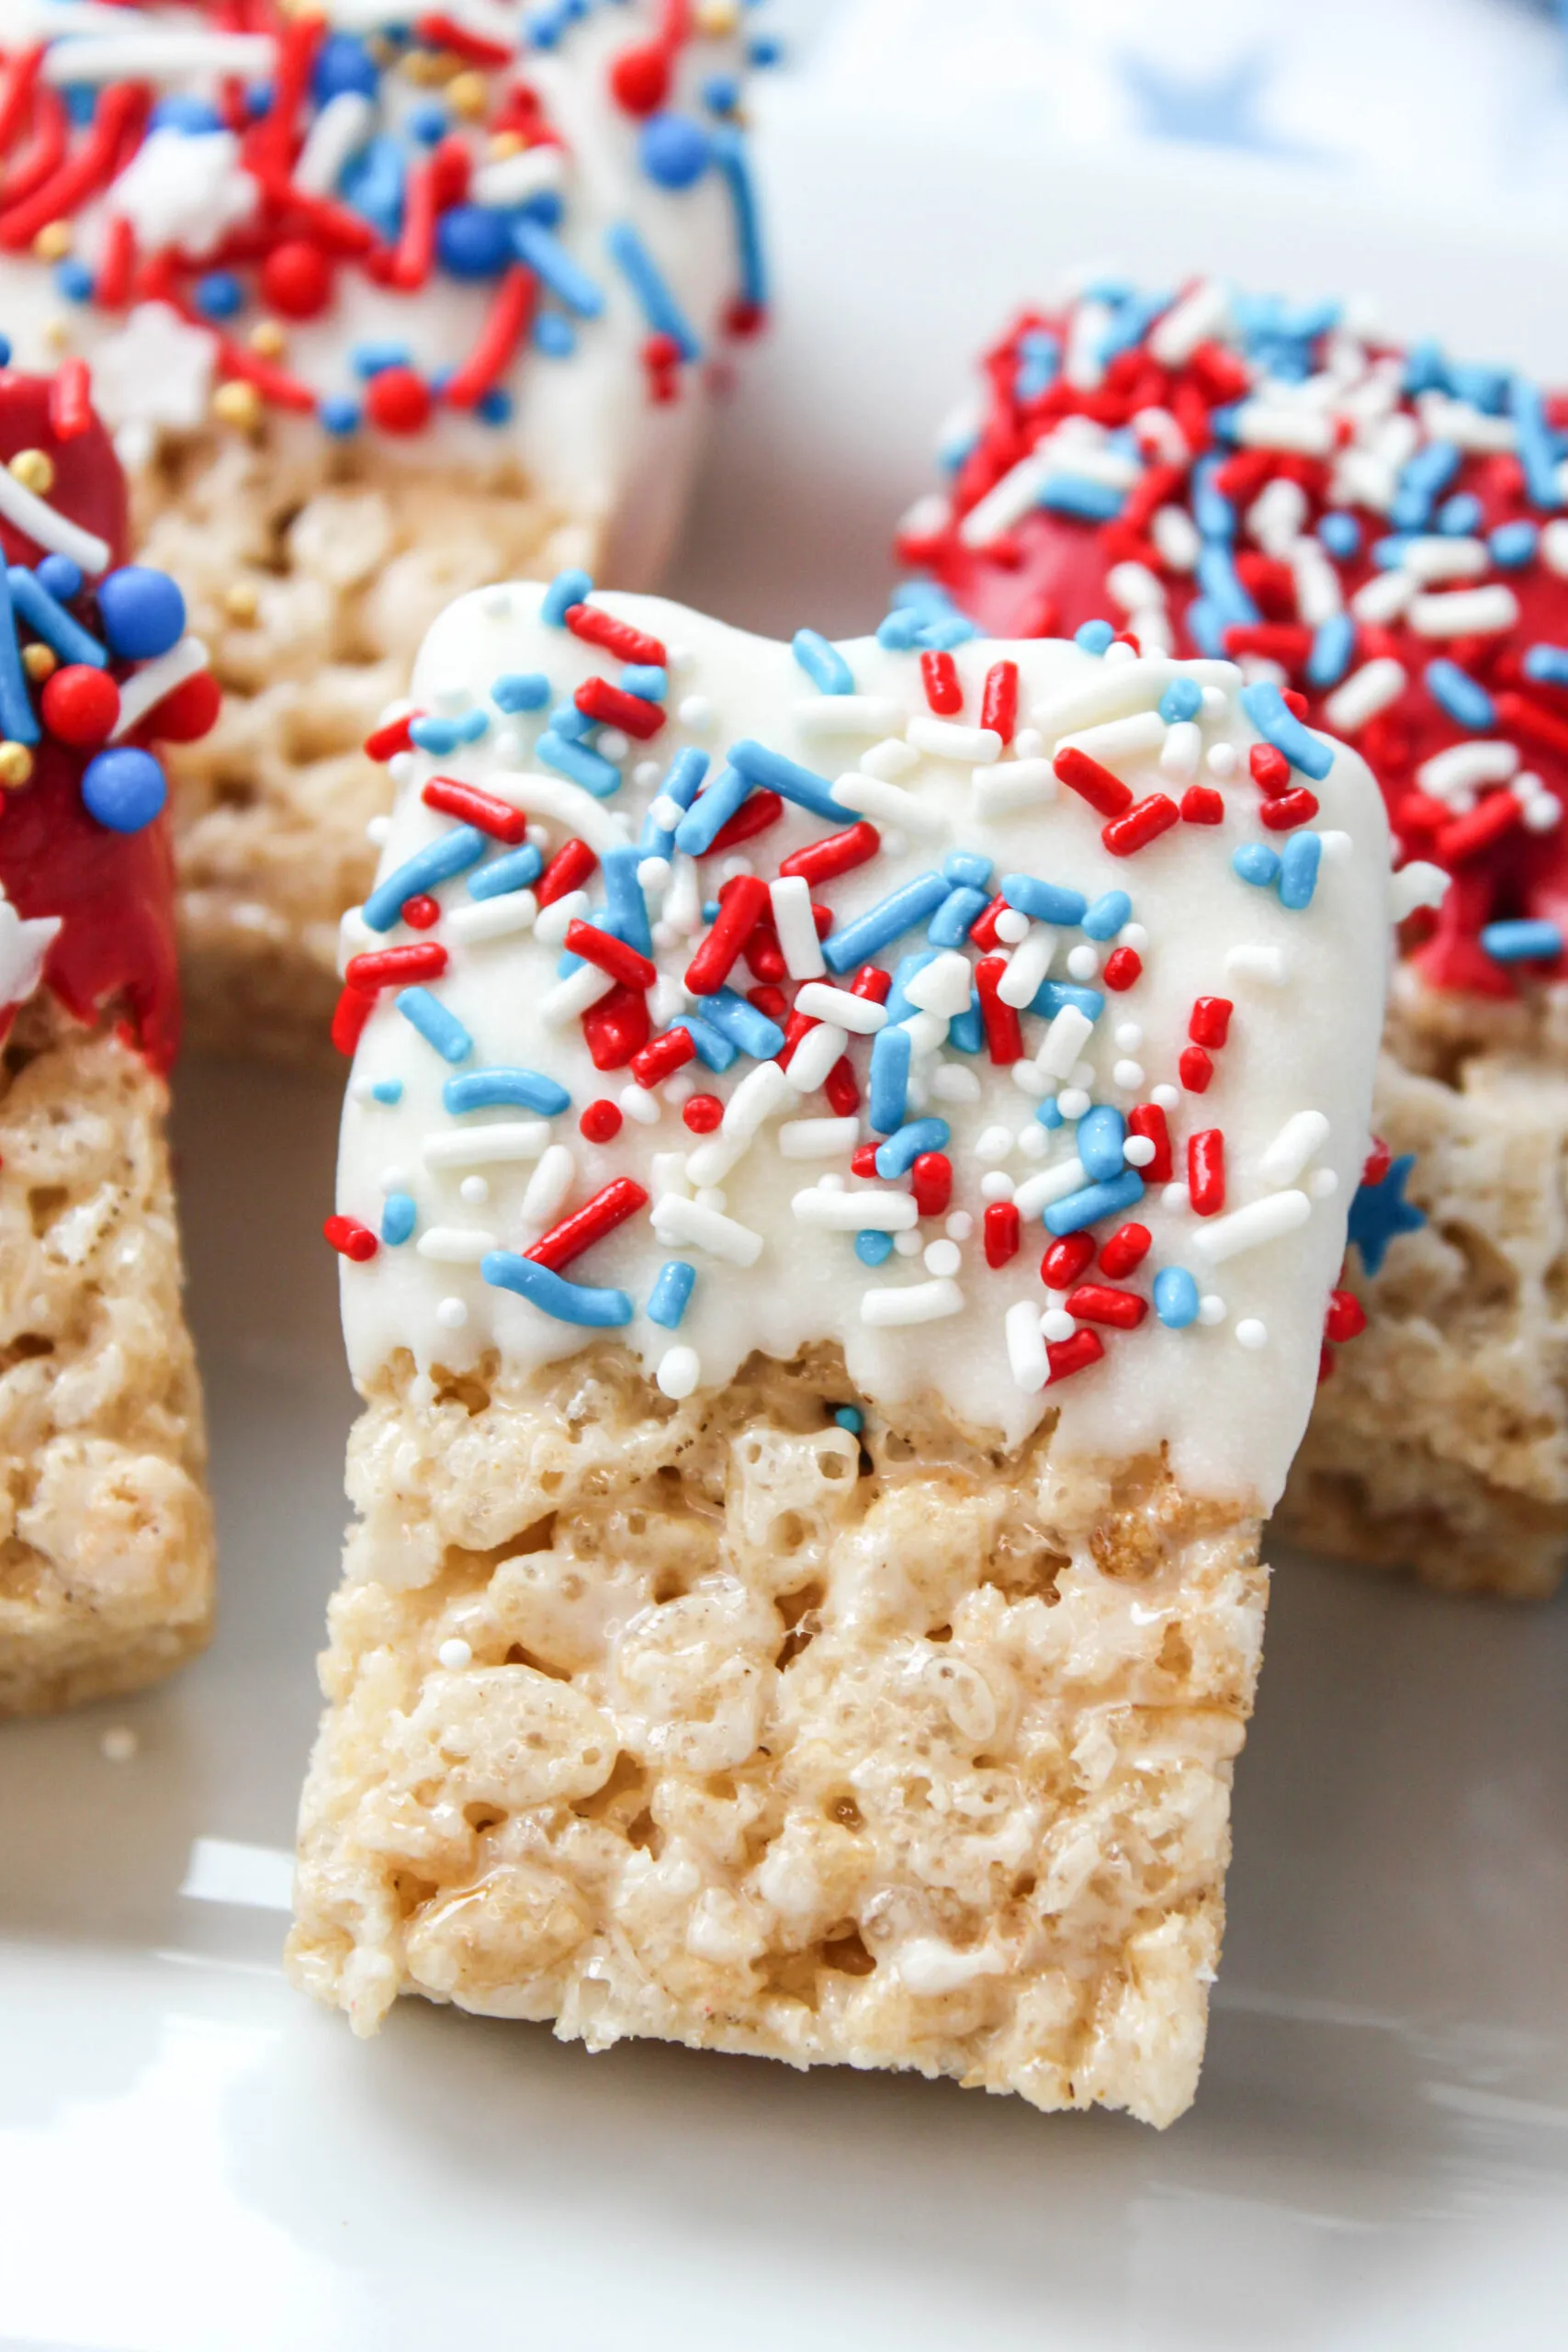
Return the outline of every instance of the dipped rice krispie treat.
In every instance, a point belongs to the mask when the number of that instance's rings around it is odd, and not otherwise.
[[[1372,1320],[1353,1349],[1338,1351],[1290,1484],[1283,1523],[1302,1540],[1452,1586],[1528,1595],[1552,1589],[1568,1547],[1568,1015],[1562,972],[1568,878],[1562,816],[1568,766],[1568,404],[1504,367],[1462,365],[1431,345],[1391,350],[1344,306],[1246,298],[1208,281],[1158,297],[1101,285],[1060,312],[1023,317],[984,361],[985,392],[948,436],[949,485],[906,517],[900,548],[984,627],[1006,637],[1111,616],[1146,650],[1222,655],[1303,694],[1311,720],[1354,742],[1381,781],[1396,843],[1404,922],[1374,1121],[1384,1143],[1351,1216],[1353,1283]],[[1291,784],[1283,769],[1259,778],[1278,818]]]
[[[389,802],[378,718],[437,612],[467,586],[581,563],[634,586],[653,577],[678,522],[695,456],[713,357],[760,321],[764,296],[753,191],[739,114],[741,68],[769,44],[740,38],[741,0],[461,0],[446,9],[336,0],[314,8],[265,0],[73,13],[46,0],[14,0],[0,15],[0,300],[22,358],[43,367],[79,355],[131,475],[142,552],[180,579],[227,695],[220,725],[175,763],[175,834],[190,1028],[197,1042],[247,1050],[325,1053],[338,919],[367,889],[375,862],[366,826]]]
[[[451,715],[458,749],[409,753],[377,887],[349,922],[339,1041],[355,1048],[334,1218],[350,1363],[366,1408],[351,1445],[352,1532],[323,1673],[329,1702],[303,1803],[293,1974],[369,2032],[400,1991],[535,2019],[597,2048],[633,2033],[790,2060],[918,2068],[1057,2107],[1108,2102],[1164,2123],[1192,2097],[1222,1922],[1231,1772],[1253,1698],[1267,1587],[1258,1541],[1306,1419],[1368,1119],[1388,955],[1389,836],[1367,769],[1223,660],[1143,659],[1093,629],[1077,644],[771,644],[654,599],[593,594],[581,576],[470,594],[441,618],[419,657],[414,702]],[[1247,763],[1262,748],[1290,765],[1296,829],[1272,832]]]
[[[212,1555],[199,1391],[180,1301],[181,1264],[164,1123],[177,1023],[173,870],[157,742],[190,741],[212,722],[217,694],[171,578],[126,560],[126,485],[106,433],[86,404],[80,373],[66,367],[48,380],[13,370],[0,352],[0,1455],[4,1475],[0,1596],[0,1716],[130,1690],[158,1678],[203,1645],[211,1624]]]

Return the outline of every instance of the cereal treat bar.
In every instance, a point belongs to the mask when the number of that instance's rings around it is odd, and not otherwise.
[[[40,366],[81,355],[130,475],[141,551],[179,578],[227,698],[216,730],[175,763],[175,825],[189,1026],[197,1044],[326,1058],[338,919],[370,886],[374,831],[391,799],[383,764],[404,708],[387,714],[431,620],[462,589],[579,562],[634,587],[652,580],[683,510],[716,351],[760,322],[764,297],[754,197],[739,117],[742,68],[770,44],[739,37],[740,0],[468,0],[448,9],[400,7],[392,0],[245,1],[73,15],[39,0],[10,0],[0,15],[0,297],[21,357]]]
[[[1401,945],[1374,1121],[1384,1140],[1350,1216],[1356,1301],[1335,1308],[1330,1341],[1372,1319],[1355,1350],[1325,1351],[1325,1386],[1289,1486],[1282,1524],[1299,1539],[1453,1588],[1540,1596],[1555,1587],[1568,1545],[1568,1019],[1562,958],[1568,882],[1561,820],[1568,771],[1568,405],[1507,368],[1453,362],[1433,345],[1393,350],[1347,306],[1257,300],[1206,280],[1174,295],[1093,286],[1062,312],[1023,317],[984,361],[984,395],[946,436],[947,485],[905,518],[900,553],[930,576],[904,591],[929,617],[956,604],[998,635],[1071,629],[1108,616],[1145,650],[1231,656],[1249,676],[1299,691],[1308,719],[1357,744],[1381,782],[1396,845]],[[1253,758],[1262,822],[1281,848],[1299,820],[1293,778],[1264,746]],[[1179,744],[1165,754],[1172,783],[1200,782],[1201,768]]]
[[[0,355],[0,1716],[138,1689],[202,1647],[211,1624],[212,1555],[200,1397],[180,1299],[181,1265],[164,1122],[177,1022],[173,869],[156,739],[190,740],[212,720],[216,689],[188,649],[180,592],[166,575],[126,561],[126,486],[108,437],[86,404],[83,371],[66,366],[49,380],[14,371]]]
[[[1258,1542],[1306,1419],[1367,1124],[1388,959],[1389,835],[1370,774],[1223,658],[1181,662],[1107,642],[981,645],[962,623],[903,644],[762,641],[657,600],[591,594],[576,579],[470,594],[438,622],[419,658],[414,696],[462,721],[457,756],[410,760],[377,887],[350,920],[340,1037],[356,1036],[334,1218],[349,1353],[366,1408],[351,1444],[354,1527],[323,1673],[329,1702],[304,1801],[293,1974],[369,2031],[400,1991],[532,2019],[599,2048],[631,2033],[811,2063],[913,2068],[1057,2107],[1108,2102],[1163,2124],[1193,2095],[1220,1938],[1231,1774],[1253,1698],[1267,1586]],[[1321,822],[1270,836],[1247,759],[1276,746]],[[1183,818],[1159,767],[1168,743],[1192,746],[1216,780]],[[570,780],[540,753],[564,707],[585,718]]]

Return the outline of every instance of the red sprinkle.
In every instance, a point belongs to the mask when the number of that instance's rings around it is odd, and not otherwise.
[[[1095,1254],[1095,1243],[1091,1235],[1081,1231],[1060,1238],[1048,1245],[1042,1260],[1041,1275],[1045,1286],[1052,1291],[1066,1291],[1073,1286],[1092,1261]]]
[[[525,812],[479,787],[438,775],[425,783],[421,797],[424,804],[510,845],[520,844],[525,839],[528,821]]]
[[[400,919],[411,927],[420,931],[433,929],[440,919],[441,910],[439,901],[432,895],[425,892],[411,895],[400,910]]]
[[[980,723],[982,727],[999,734],[1004,746],[1011,743],[1015,732],[1019,695],[1019,673],[1017,662],[1004,659],[987,672],[984,685]]]
[[[876,1176],[875,1157],[879,1147],[874,1140],[858,1147],[852,1158],[851,1172],[857,1177],[870,1178]]]
[[[850,1116],[859,1110],[862,1099],[860,1088],[852,1063],[846,1054],[834,1065],[824,1083],[824,1092],[830,1108],[837,1116]]]
[[[379,1246],[376,1235],[358,1219],[335,1214],[325,1220],[322,1229],[324,1237],[335,1251],[355,1262],[366,1263],[376,1256]]]
[[[995,896],[970,927],[969,941],[986,954],[995,952],[1000,944],[996,926],[998,917],[1008,910],[1008,903],[1004,896],[999,893]]]
[[[58,439],[67,441],[79,437],[91,424],[90,379],[85,361],[73,356],[61,362],[50,382],[49,409],[51,428]]]
[[[1207,1091],[1213,1075],[1213,1063],[1208,1051],[1201,1046],[1188,1046],[1179,1055],[1178,1067],[1180,1084],[1189,1092],[1201,1093]]]
[[[1179,805],[1179,812],[1184,822],[1213,827],[1224,821],[1224,805],[1223,795],[1212,786],[1193,784],[1184,794]]]
[[[652,987],[658,976],[655,965],[626,942],[576,917],[567,926],[563,943],[568,953],[579,955],[628,990],[641,991]]]
[[[582,682],[574,697],[576,707],[592,720],[620,729],[623,732],[642,741],[653,738],[665,725],[666,714],[659,704],[626,692],[598,675]]]
[[[852,827],[807,844],[782,861],[778,871],[782,877],[805,877],[813,888],[877,856],[881,846],[879,832],[863,820]],[[742,808],[751,806],[764,795],[755,792]]]
[[[1433,845],[1437,856],[1445,865],[1453,866],[1484,850],[1510,831],[1522,814],[1522,807],[1513,791],[1505,789],[1487,795],[1472,812],[1445,825],[1438,831]]]
[[[1368,1319],[1365,1308],[1353,1293],[1336,1288],[1330,1295],[1325,1323],[1325,1336],[1329,1341],[1338,1344],[1349,1341],[1365,1330]]]
[[[1212,1047],[1223,1047],[1227,1041],[1229,1025],[1234,1011],[1234,1001],[1217,997],[1200,997],[1194,1003],[1189,1024],[1189,1037],[1197,1045]]]
[[[781,819],[784,806],[781,795],[762,787],[752,792],[715,837],[704,856],[726,853],[767,830]]]
[[[346,1057],[352,1056],[377,1004],[377,993],[346,985],[341,991],[334,1012],[331,1030],[332,1043],[337,1051]]]
[[[919,1154],[913,1162],[910,1173],[911,1188],[921,1217],[938,1216],[945,1213],[950,1204],[953,1191],[953,1170],[948,1157],[940,1150]]]
[[[873,964],[869,964],[857,970],[850,992],[854,996],[880,1004],[886,1003],[891,991],[892,982],[891,975]]]
[[[1148,1302],[1137,1295],[1100,1283],[1080,1285],[1069,1294],[1066,1302],[1066,1311],[1077,1318],[1128,1329],[1136,1329],[1146,1314]]]
[[[1049,1366],[1048,1385],[1088,1368],[1103,1358],[1103,1344],[1094,1330],[1086,1329],[1078,1331],[1064,1341],[1048,1344],[1046,1351]]]
[[[699,1094],[692,1097],[682,1107],[682,1120],[692,1133],[705,1135],[714,1132],[722,1122],[723,1105],[719,1099],[708,1094]]]
[[[646,1205],[649,1196],[641,1184],[622,1176],[610,1182],[572,1215],[557,1224],[523,1253],[530,1261],[557,1272]],[[620,1126],[620,1114],[614,1104],[598,1102],[583,1114],[583,1129],[591,1111],[609,1112],[615,1118],[611,1135]],[[609,1136],[595,1136],[592,1140],[607,1140]]]
[[[1121,778],[1079,749],[1068,747],[1057,752],[1052,763],[1057,779],[1081,796],[1098,813],[1109,819],[1117,819],[1133,807],[1133,791]]]
[[[442,398],[448,406],[471,408],[491,390],[507,367],[532,317],[537,288],[534,273],[522,264],[513,264],[505,273],[472,351],[442,390]]]
[[[626,1067],[649,1040],[650,1025],[646,992],[618,984],[609,994],[587,1009],[581,1019],[593,1066],[603,1071]]]
[[[983,1219],[984,1249],[987,1265],[994,1269],[1008,1263],[1018,1252],[1021,1244],[1021,1221],[1020,1213],[1012,1202],[992,1202],[987,1205]]]
[[[1152,1237],[1147,1228],[1138,1223],[1129,1223],[1117,1230],[1102,1246],[1100,1252],[1100,1265],[1104,1273],[1114,1281],[1121,1281],[1142,1261],[1152,1245]]]
[[[1298,787],[1277,797],[1264,800],[1258,811],[1259,819],[1265,829],[1275,831],[1288,831],[1308,821],[1318,814],[1320,805],[1316,796],[1304,787]]]
[[[695,1057],[695,1046],[689,1031],[675,1027],[654,1038],[633,1057],[630,1067],[637,1082],[646,1089],[651,1089],[674,1073]]]
[[[1178,804],[1164,794],[1156,792],[1103,827],[1101,836],[1105,847],[1114,855],[1125,856],[1136,854],[1180,820]]]
[[[606,1098],[599,1098],[590,1103],[581,1114],[579,1122],[580,1130],[587,1140],[600,1144],[610,1142],[618,1135],[623,1125],[623,1114],[617,1104]]]
[[[333,274],[331,262],[323,249],[303,238],[291,238],[278,244],[264,258],[259,274],[261,293],[269,306],[286,318],[300,322],[320,315],[333,298]]]
[[[399,752],[410,751],[413,746],[410,729],[412,722],[423,714],[413,711],[376,729],[364,740],[363,750],[367,757],[379,763],[385,763]]]
[[[644,666],[667,666],[667,650],[662,642],[617,619],[603,609],[581,603],[569,608],[564,616],[566,628],[581,639],[603,648],[623,662]]]
[[[119,716],[120,697],[118,685],[107,672],[84,664],[69,664],[54,672],[44,684],[39,700],[41,716],[50,733],[73,747],[92,748],[106,742]]]
[[[1225,1197],[1225,1177],[1223,1131],[1217,1129],[1196,1132],[1189,1137],[1188,1153],[1189,1189],[1193,1211],[1200,1216],[1213,1216],[1224,1208]]]
[[[1364,1164],[1360,1179],[1361,1183],[1373,1187],[1382,1182],[1389,1172],[1393,1156],[1390,1147],[1380,1137],[1374,1137],[1371,1148]]]
[[[393,367],[378,371],[371,379],[366,392],[366,411],[372,423],[387,433],[395,435],[412,435],[423,429],[434,410],[434,399],[428,384],[408,367]]]
[[[1265,793],[1273,797],[1290,790],[1292,770],[1285,755],[1275,745],[1260,742],[1251,746],[1248,756],[1250,771],[1254,783]]]
[[[991,1061],[998,1066],[1010,1066],[1023,1058],[1022,1031],[1018,1010],[1001,1000],[998,993],[999,984],[1008,966],[1005,957],[983,956],[976,969],[976,979],[987,1049]]]
[[[1107,959],[1102,977],[1106,987],[1115,992],[1122,992],[1134,986],[1142,975],[1143,966],[1141,957],[1135,950],[1124,946],[1114,948]]]
[[[438,942],[423,942],[359,954],[349,959],[344,975],[345,987],[373,991],[390,985],[407,985],[440,978],[448,965],[448,950]]]
[[[721,896],[719,911],[708,933],[694,956],[685,972],[686,986],[696,995],[712,995],[723,983],[769,905],[768,885],[754,875],[734,878]]]
[[[930,708],[938,716],[952,717],[960,712],[963,706],[963,691],[952,652],[945,650],[926,650],[920,654],[920,669],[923,685]]]
[[[1172,1147],[1165,1114],[1157,1104],[1138,1104],[1129,1113],[1127,1124],[1130,1135],[1152,1141],[1156,1147],[1155,1158],[1140,1170],[1147,1184],[1169,1182],[1173,1176]]]
[[[578,888],[587,879],[598,863],[596,854],[581,839],[573,837],[564,842],[545,868],[535,888],[538,906],[542,909]]]

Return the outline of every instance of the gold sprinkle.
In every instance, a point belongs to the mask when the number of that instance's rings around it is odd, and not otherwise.
[[[212,413],[220,421],[242,430],[253,430],[260,421],[262,407],[260,395],[255,386],[242,379],[231,379],[218,386],[211,397]]]
[[[458,73],[448,85],[446,96],[455,112],[468,119],[482,119],[489,104],[489,91],[485,76],[479,72],[470,70]]]
[[[254,620],[259,608],[259,595],[255,584],[241,579],[231,583],[223,593],[222,602],[226,616],[236,623],[248,624]]]
[[[281,358],[287,348],[287,334],[281,323],[273,319],[264,319],[257,322],[250,331],[249,339],[250,345],[259,356],[271,359]]]
[[[72,346],[73,322],[65,313],[52,315],[45,322],[42,332],[44,339],[49,347],[55,350],[66,351]]]
[[[66,220],[55,220],[45,225],[36,235],[32,248],[35,257],[46,262],[58,263],[71,254],[73,240],[72,228]]]
[[[487,153],[489,161],[504,160],[525,150],[526,142],[519,132],[513,129],[494,133],[489,140]]]
[[[47,497],[53,487],[55,479],[55,468],[50,457],[41,449],[30,447],[17,452],[8,462],[8,470],[23,488],[40,497]]]
[[[15,789],[26,785],[31,778],[33,768],[32,753],[20,742],[0,741],[0,789]]]
[[[49,678],[58,666],[58,658],[52,650],[45,644],[34,642],[23,649],[21,659],[28,676],[35,684],[40,684]]]
[[[739,28],[739,10],[736,0],[698,0],[694,14],[694,28],[702,36],[721,37],[732,34]]]
[[[416,48],[407,51],[401,61],[400,71],[403,78],[418,86],[431,86],[447,78],[447,70],[441,56],[429,51]]]

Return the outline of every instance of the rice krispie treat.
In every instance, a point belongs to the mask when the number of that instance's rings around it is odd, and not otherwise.
[[[1404,924],[1374,1121],[1386,1144],[1351,1221],[1353,1287],[1372,1318],[1355,1349],[1338,1352],[1292,1475],[1282,1522],[1298,1538],[1452,1587],[1541,1595],[1556,1585],[1568,1544],[1568,1016],[1562,966],[1568,878],[1561,817],[1568,778],[1568,404],[1503,367],[1461,365],[1431,345],[1391,350],[1347,307],[1247,298],[1207,281],[1151,298],[1121,285],[1092,287],[1061,313],[1024,316],[984,362],[985,393],[947,435],[948,486],[906,517],[900,548],[986,628],[1009,637],[1110,616],[1145,649],[1224,655],[1303,694],[1311,720],[1356,743],[1382,784],[1396,843]],[[1282,767],[1262,788],[1289,795]]]
[[[426,639],[414,696],[457,722],[454,754],[410,753],[378,884],[348,924],[339,1040],[355,1046],[334,1218],[350,1362],[366,1405],[350,1452],[355,1525],[323,1672],[329,1702],[304,1800],[293,1974],[369,2032],[400,1991],[535,2019],[597,2048],[633,2033],[810,2063],[910,2067],[1062,2107],[1103,2101],[1164,2123],[1192,2096],[1220,1939],[1231,1772],[1253,1698],[1267,1586],[1258,1540],[1305,1421],[1367,1123],[1387,962],[1388,831],[1369,773],[1224,660],[1142,659],[1092,630],[1081,644],[769,644],[660,601],[593,594],[581,576],[464,597]],[[1247,758],[1264,743],[1292,763],[1297,828],[1269,832]],[[1216,781],[1166,790],[1179,752]]]
[[[126,488],[109,440],[85,402],[82,371],[64,367],[49,381],[13,370],[0,354],[0,1716],[138,1689],[200,1648],[211,1625],[212,1555],[199,1393],[180,1299],[180,1256],[164,1131],[167,1074],[177,1030],[173,877],[162,766],[151,742],[191,739],[211,721],[217,694],[171,578],[126,561]]]
[[[446,10],[366,0],[143,7],[79,19],[40,0],[14,0],[0,15],[0,305],[28,361],[83,354],[132,479],[141,550],[180,579],[227,695],[221,723],[175,763],[175,838],[191,1035],[220,1048],[324,1054],[338,918],[368,888],[375,857],[366,829],[389,803],[381,716],[436,612],[469,585],[581,563],[632,586],[652,579],[680,517],[700,436],[714,356],[761,321],[764,293],[754,196],[739,111],[741,68],[770,45],[740,38],[741,0],[460,0]]]

